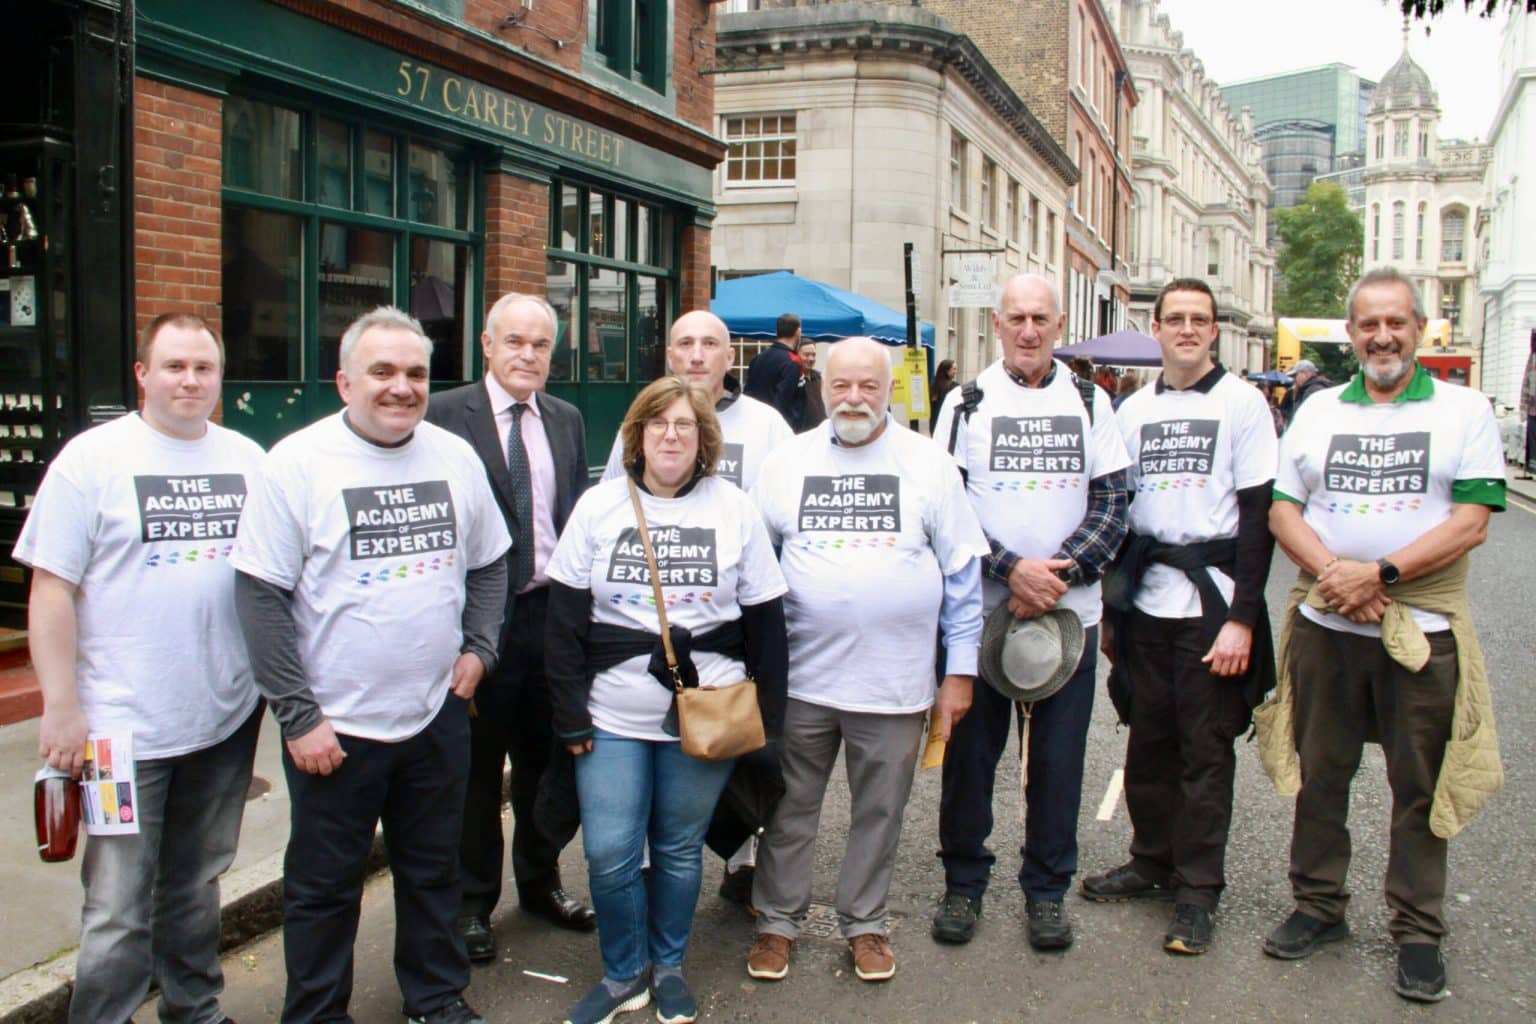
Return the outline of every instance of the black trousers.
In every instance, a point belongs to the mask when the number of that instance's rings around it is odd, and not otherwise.
[[[460,899],[457,853],[468,759],[467,703],[449,693],[443,708],[425,730],[398,744],[338,736],[346,757],[339,769],[327,777],[300,772],[285,749],[283,761],[291,803],[291,833],[284,864],[284,950],[287,980],[283,1023],[351,1022],[347,1009],[353,985],[353,952],[367,863],[377,823],[382,820],[394,887],[395,919],[394,963],[406,1015],[424,1015],[453,1001],[469,985],[469,963],[456,920]]]
[[[503,765],[511,758],[512,872],[520,891],[557,885],[560,848],[548,840],[536,824],[534,809],[540,781],[548,766],[555,743],[547,682],[544,676],[544,638],[549,590],[543,587],[516,597],[504,640],[502,657],[496,671],[479,686],[475,700],[477,716],[470,720],[470,761],[460,851],[463,890],[461,914],[489,917],[501,899],[505,850],[501,812]]]
[[[1142,876],[1175,889],[1175,900],[1213,912],[1225,886],[1224,860],[1232,811],[1235,766],[1234,741],[1246,729],[1250,716],[1240,679],[1213,676],[1201,659],[1210,647],[1199,618],[1165,620],[1134,611],[1124,618],[1122,628],[1127,629],[1124,666],[1133,692],[1125,770],[1125,795],[1134,831],[1130,849],[1133,865]]]

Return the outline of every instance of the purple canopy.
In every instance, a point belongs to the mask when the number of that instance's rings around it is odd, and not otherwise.
[[[1077,356],[1090,357],[1096,365],[1135,366],[1143,367],[1160,366],[1162,361],[1160,346],[1152,336],[1130,329],[1115,332],[1074,345],[1055,348],[1054,355],[1064,360]]]

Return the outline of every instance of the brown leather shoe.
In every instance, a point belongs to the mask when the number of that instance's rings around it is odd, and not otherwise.
[[[862,980],[868,982],[884,981],[893,977],[896,969],[894,954],[885,935],[877,933],[865,933],[852,938],[849,943],[856,975]]]
[[[758,934],[749,952],[747,960],[747,973],[754,979],[768,981],[782,980],[788,972],[793,940],[780,935],[765,932]]]

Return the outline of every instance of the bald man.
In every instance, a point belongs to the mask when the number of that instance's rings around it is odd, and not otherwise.
[[[754,485],[758,470],[769,451],[793,435],[787,422],[772,406],[744,394],[735,383],[726,379],[734,358],[728,329],[721,319],[707,310],[685,312],[672,324],[666,356],[671,373],[704,386],[713,397],[725,445],[715,474],[748,491]],[[621,440],[616,438],[602,479],[623,477]]]
[[[968,495],[991,544],[983,566],[985,606],[989,611],[1004,601],[1017,619],[1036,618],[1057,607],[1076,613],[1086,630],[1086,647],[1077,669],[1058,693],[1032,705],[1028,731],[1026,841],[1018,880],[1025,894],[1028,939],[1036,950],[1063,950],[1073,941],[1063,898],[1077,869],[1077,828],[1086,740],[1092,709],[1101,604],[1099,578],[1126,536],[1128,458],[1106,392],[1074,375],[1052,355],[1066,322],[1052,284],[1036,275],[1016,275],[1005,284],[992,320],[1003,354],[970,385],[949,392],[934,430],[966,477]],[[995,857],[985,844],[991,832],[994,776],[1015,712],[1012,703],[991,686],[977,687],[976,704],[947,747],[943,771],[939,834],[947,886],[931,925],[938,941],[963,944],[972,938]]]
[[[887,900],[901,827],[926,713],[935,703],[945,737],[971,704],[981,625],[980,559],[989,550],[958,473],[941,449],[888,417],[893,376],[885,347],[862,337],[832,347],[823,382],[829,422],[783,443],[768,456],[752,493],[776,546],[789,590],[784,602],[792,667],[781,754],[786,792],[762,841],[753,894],[758,934],[748,957],[748,974],[763,981],[787,975],[791,950],[810,907],[814,848],[823,796],[840,747],[845,747],[852,808],[849,836],[835,895],[839,924],[859,979],[871,982],[892,978],[896,965],[887,937]],[[949,674],[936,686],[934,636],[943,627]]]

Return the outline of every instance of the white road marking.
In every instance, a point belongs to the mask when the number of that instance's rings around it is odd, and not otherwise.
[[[534,978],[561,984],[565,984],[569,981],[567,977],[543,973],[525,969],[521,973]]]
[[[1098,821],[1109,821],[1113,815],[1123,789],[1124,773],[1123,769],[1115,769],[1112,775],[1096,816]]]

